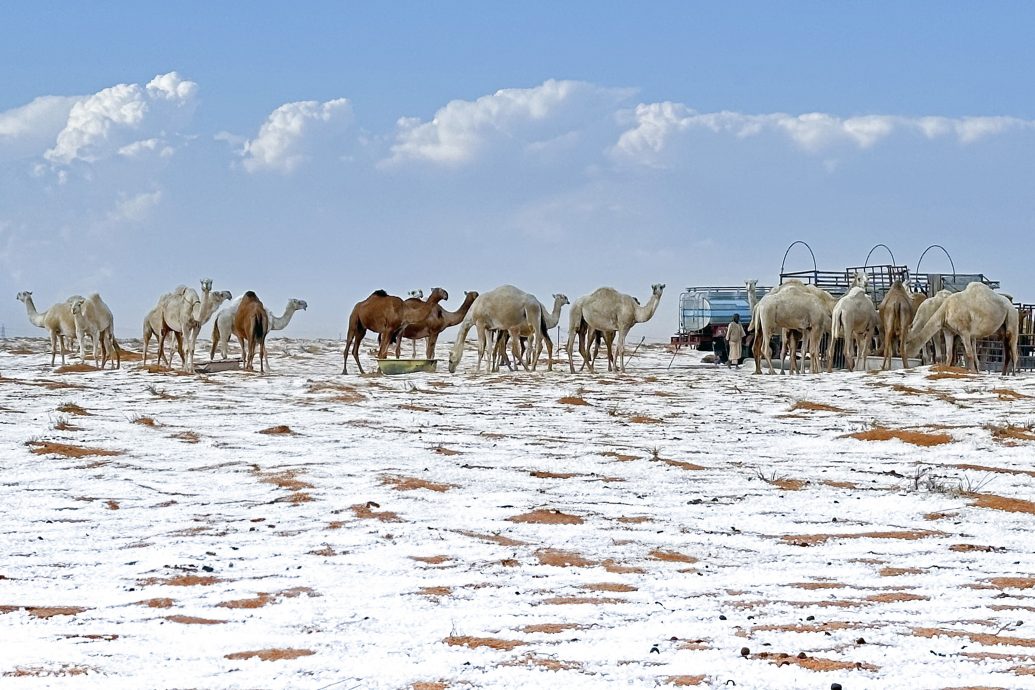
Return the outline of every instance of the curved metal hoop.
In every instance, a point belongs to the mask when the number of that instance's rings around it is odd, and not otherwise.
[[[888,252],[890,256],[892,261],[892,266],[897,265],[894,255],[892,251],[887,245],[882,243],[878,243],[872,247],[867,255],[863,266],[864,268],[869,266],[869,261],[872,254],[875,250],[882,247]]]
[[[818,269],[815,256],[810,246],[805,241],[795,240],[786,250],[781,263],[781,276],[784,275],[786,259],[791,249],[796,245],[800,244],[807,248],[813,261],[813,269],[814,273],[818,272]]]
[[[952,273],[955,279],[956,274],[956,270],[951,256],[947,250],[942,246],[938,244],[932,244],[926,248],[919,258],[915,274],[919,276],[919,268],[927,252],[935,248],[940,249],[948,259],[952,269]]]

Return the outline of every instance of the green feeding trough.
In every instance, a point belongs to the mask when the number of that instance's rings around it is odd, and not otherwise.
[[[435,372],[437,367],[437,359],[393,359],[377,359],[378,367],[380,372],[385,375],[393,375],[424,372]]]

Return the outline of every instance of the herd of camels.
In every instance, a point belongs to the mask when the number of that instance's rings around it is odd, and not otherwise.
[[[912,292],[900,281],[895,282],[877,308],[866,292],[866,275],[859,272],[847,294],[839,299],[815,286],[789,279],[756,302],[756,281],[747,281],[756,374],[760,373],[763,356],[774,374],[770,348],[765,346],[777,332],[790,355],[791,369],[797,373],[797,342],[808,354],[812,373],[821,370],[821,343],[827,335],[827,371],[832,369],[834,341],[843,337],[848,371],[864,364],[874,336],[883,343],[884,369],[889,367],[896,348],[904,366],[934,339],[935,360],[951,360],[956,336],[962,340],[968,367],[977,370],[976,339],[1001,336],[1005,347],[1003,374],[1016,370],[1018,355],[1018,313],[1009,299],[976,282],[956,294],[945,290],[929,298]],[[574,373],[573,353],[576,336],[584,367],[592,372],[602,341],[606,346],[609,370],[626,371],[626,337],[633,325],[651,320],[656,311],[666,285],[655,284],[646,303],[605,286],[570,303],[565,295],[555,293],[550,311],[533,295],[507,284],[485,293],[468,292],[457,311],[448,311],[440,305],[450,297],[443,288],[434,288],[426,299],[419,290],[404,299],[379,289],[353,307],[349,319],[342,371],[345,375],[350,352],[362,374],[359,347],[368,331],[379,334],[377,358],[385,359],[393,342],[397,359],[404,340],[426,339],[427,359],[434,359],[437,338],[444,330],[459,325],[459,332],[447,359],[450,373],[457,371],[470,329],[477,330],[478,355],[476,373],[485,359],[488,372],[512,366],[507,356],[508,344],[515,363],[534,371],[545,345],[549,370],[553,364],[553,345],[548,332],[559,323],[563,306],[570,304],[567,349],[569,368]],[[238,339],[246,369],[252,370],[258,352],[260,372],[269,370],[264,341],[269,332],[286,328],[295,312],[308,308],[305,300],[291,298],[281,316],[274,315],[251,290],[235,300],[229,291],[212,291],[212,279],[203,279],[200,293],[184,285],[162,295],[142,323],[143,361],[146,366],[150,339],[157,337],[158,363],[172,364],[172,354],[165,351],[167,336],[173,334],[184,371],[193,371],[196,341],[203,325],[214,318],[210,358],[218,352],[227,360],[231,335]],[[49,331],[53,366],[59,351],[65,363],[66,342],[78,341],[79,358],[86,362],[85,341],[90,338],[95,365],[119,367],[121,349],[114,336],[113,314],[98,294],[71,297],[42,312],[37,311],[30,291],[16,295],[25,305],[31,323]]]
[[[827,336],[827,371],[832,370],[834,343],[843,337],[846,368],[851,372],[859,366],[864,369],[870,345],[875,337],[883,346],[883,369],[889,368],[896,349],[907,368],[907,358],[915,357],[931,343],[935,352],[929,361],[955,362],[955,339],[962,340],[967,368],[978,372],[977,340],[996,336],[1003,341],[1003,374],[1016,371],[1018,356],[1019,314],[1011,299],[995,292],[984,283],[971,282],[959,293],[943,290],[932,296],[911,292],[901,280],[894,281],[878,307],[866,292],[867,278],[864,272],[857,272],[848,292],[839,299],[815,286],[792,279],[774,288],[755,304],[756,281],[746,282],[752,314],[750,328],[756,335],[753,346],[756,373],[761,373],[761,361],[764,357],[772,374],[771,349],[764,346],[779,331],[789,352],[792,372],[797,371],[796,342],[800,340],[809,357],[811,372],[821,371],[821,341]]]

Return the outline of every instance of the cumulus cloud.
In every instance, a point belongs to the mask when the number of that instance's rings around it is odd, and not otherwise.
[[[352,109],[348,99],[342,98],[324,102],[306,101],[287,103],[274,110],[261,127],[256,138],[244,142],[242,152],[244,159],[243,164],[248,173],[266,170],[284,173],[290,173],[309,157],[316,147],[329,138],[340,134],[352,123]]]
[[[184,126],[192,115],[197,103],[197,83],[182,79],[175,71],[155,77],[143,87],[139,84],[118,84],[76,101],[68,113],[64,127],[57,135],[55,145],[45,152],[45,158],[54,165],[68,165],[78,160],[92,162],[117,154],[136,155],[148,149],[147,140],[158,139]]]
[[[29,103],[0,113],[0,158],[9,158],[38,155],[52,142],[65,125],[70,111],[80,97],[48,96],[40,96]]]
[[[117,201],[114,209],[109,213],[108,220],[116,222],[140,222],[146,219],[153,208],[159,204],[162,198],[162,193],[159,189],[151,192],[140,193],[132,196],[124,195]]]
[[[1009,117],[911,117],[892,115],[870,115],[844,118],[824,113],[808,113],[797,115],[778,113],[753,115],[727,111],[708,113],[700,113],[682,104],[669,102],[641,104],[621,116],[628,126],[611,150],[613,156],[649,165],[658,164],[666,147],[682,133],[694,130],[703,130],[745,138],[771,132],[785,136],[806,152],[817,153],[841,145],[848,145],[863,149],[869,148],[897,132],[919,134],[929,139],[955,137],[960,143],[967,144],[1011,130],[1035,129],[1035,121]]]
[[[471,161],[493,144],[514,143],[525,151],[533,152],[548,142],[565,140],[592,120],[610,117],[615,106],[632,94],[631,90],[606,88],[579,81],[549,80],[536,87],[503,89],[473,101],[455,100],[438,110],[430,121],[424,122],[417,118],[399,118],[389,163],[417,160],[446,165],[458,165]]]

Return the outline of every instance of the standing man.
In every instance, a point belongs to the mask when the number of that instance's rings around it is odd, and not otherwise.
[[[734,314],[733,319],[727,327],[726,335],[728,355],[727,368],[735,365],[739,369],[742,356],[742,348],[745,332],[740,322],[739,314]]]

